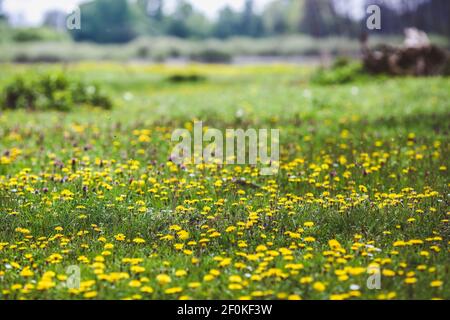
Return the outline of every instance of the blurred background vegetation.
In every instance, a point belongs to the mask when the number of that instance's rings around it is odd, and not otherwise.
[[[13,26],[7,13],[1,10],[3,0],[0,0],[0,61],[29,62],[53,62],[87,60],[145,60],[161,62],[169,60],[190,60],[206,62],[217,62],[246,61],[244,57],[256,57],[269,60],[273,57],[279,57],[306,60],[311,57],[346,55],[354,56],[359,53],[360,47],[358,39],[362,33],[370,32],[372,44],[382,43],[399,44],[403,38],[403,30],[407,27],[415,27],[428,33],[433,43],[449,48],[450,24],[450,1],[444,0],[275,0],[269,2],[260,10],[256,9],[257,0],[246,0],[241,11],[225,5],[213,19],[187,0],[177,0],[172,8],[168,9],[166,0],[97,0],[80,3],[82,29],[70,31],[66,28],[67,12],[51,10],[46,13],[42,25],[33,27]],[[380,5],[382,12],[382,30],[368,31],[366,25],[365,8],[371,4]],[[354,5],[359,7],[361,14],[355,14]]]

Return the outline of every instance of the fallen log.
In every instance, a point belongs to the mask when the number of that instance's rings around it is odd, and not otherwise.
[[[361,37],[363,60],[364,67],[367,72],[374,74],[387,74],[397,76],[421,76],[448,75],[450,68],[450,56],[448,52],[430,43],[427,35],[423,32],[416,29],[411,28],[405,30],[406,37],[403,46],[398,47],[387,45],[381,45],[373,49],[369,48],[368,43],[368,36]]]

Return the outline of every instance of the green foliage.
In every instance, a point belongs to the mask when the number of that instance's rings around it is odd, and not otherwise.
[[[264,29],[267,34],[271,35],[280,34],[284,34],[291,30],[295,30],[296,26],[298,23],[299,15],[301,11],[300,6],[297,1],[294,6],[293,1],[286,2],[284,1],[277,0],[269,3],[265,10],[263,11],[262,16]]]
[[[24,52],[20,52],[12,58],[13,62],[18,63],[54,63],[66,61],[65,57],[49,52],[39,53],[35,55],[28,53]]]
[[[71,34],[76,41],[91,41],[99,43],[122,43],[129,42],[137,36],[133,13],[127,0],[97,0],[92,2],[87,3],[80,6],[82,13],[82,21],[83,27],[78,30],[73,30]]]
[[[232,59],[232,55],[222,50],[211,48],[206,48],[198,51],[192,54],[191,54],[190,58],[194,61],[196,61],[206,63],[230,63]]]
[[[12,30],[12,40],[16,42],[28,42],[49,41],[60,41],[68,39],[67,35],[61,32],[56,31],[52,29],[43,27],[41,28],[21,28]]]
[[[351,18],[348,11],[343,11],[342,1],[330,0],[271,0],[258,13],[254,8],[255,0],[246,0],[242,10],[236,10],[227,5],[221,8],[216,19],[209,19],[188,0],[176,0],[174,9],[168,12],[165,0],[87,0],[81,5],[82,17],[82,29],[70,31],[72,36],[76,41],[86,41],[100,43],[126,43],[139,36],[172,36],[182,38],[214,38],[280,36],[299,34],[315,37],[348,36],[356,39],[365,29],[365,20]],[[431,34],[439,34],[448,39],[448,27],[446,14],[449,10],[449,3],[442,0],[415,1],[417,5],[408,6],[402,3],[403,10],[394,9],[392,5],[379,1],[384,13],[383,17],[384,29],[373,34],[392,35],[403,35],[404,27],[414,26]],[[17,41],[39,41],[53,35],[42,34],[41,29],[37,32],[23,29],[16,34]],[[2,31],[2,39],[6,35]]]
[[[21,75],[5,86],[1,104],[4,109],[46,110],[69,111],[78,106],[83,105],[88,105],[108,109],[112,109],[112,101],[100,91],[98,86],[88,85],[84,83],[67,78],[63,73],[51,73],[49,74],[23,77]]]
[[[227,38],[238,35],[253,37],[258,37],[264,35],[264,27],[262,17],[254,13],[253,1],[247,0],[242,12],[237,12],[227,5],[219,12],[218,19],[213,23],[212,30],[212,36],[219,38]]]
[[[168,83],[169,82],[174,83],[188,83],[201,82],[206,80],[206,77],[202,75],[198,74],[184,74],[179,73],[171,75],[167,78]]]
[[[171,36],[182,38],[204,38],[210,35],[211,24],[205,16],[194,8],[191,4],[186,1],[178,1],[177,5],[173,14],[166,17],[164,21],[165,29],[165,33]]]
[[[36,42],[65,41],[69,40],[69,36],[65,33],[54,30],[50,28],[45,27],[33,28],[11,28],[6,24],[0,21],[0,34],[1,32],[0,42],[14,42],[21,43]]]
[[[3,106],[8,109],[34,109],[36,101],[38,97],[37,93],[33,87],[26,82],[24,78],[18,77],[10,84],[4,89]]]
[[[357,80],[364,76],[363,66],[358,62],[351,62],[344,58],[337,58],[332,67],[328,69],[326,68],[321,68],[313,75],[311,79],[312,83],[322,85],[336,85],[349,83]]]

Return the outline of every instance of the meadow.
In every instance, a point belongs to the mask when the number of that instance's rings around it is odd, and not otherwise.
[[[63,65],[0,65],[0,89],[18,75],[61,72],[73,78],[100,84],[115,104],[111,111],[83,106],[69,112],[14,110],[0,110],[0,299],[450,299],[449,256],[450,250],[448,161],[449,157],[450,78],[403,78],[365,77],[345,84],[319,85],[309,81],[315,70],[309,67],[288,65],[246,66],[204,65],[172,66],[136,64],[80,63]],[[276,176],[260,176],[258,166],[201,164],[179,166],[170,161],[171,133],[176,128],[191,128],[196,119],[213,128],[255,128],[280,129],[280,170]]]

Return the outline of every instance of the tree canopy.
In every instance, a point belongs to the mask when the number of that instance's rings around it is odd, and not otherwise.
[[[168,13],[164,0],[95,0],[81,5],[82,19],[82,29],[72,31],[73,38],[77,41],[91,41],[101,43],[121,43],[130,41],[139,35],[166,35],[184,38],[205,38],[209,37],[224,38],[235,36],[257,37],[298,33],[319,37],[334,35],[345,35],[356,36],[365,31],[365,19],[358,20],[338,9],[339,1],[335,0],[273,0],[260,12],[255,11],[255,0],[246,0],[243,9],[239,11],[227,6],[223,7],[215,20],[209,19],[187,0],[177,0],[175,8]],[[450,35],[448,15],[450,11],[450,1],[442,0],[409,0],[405,1],[367,0],[366,5],[377,4],[383,9],[383,26],[379,33],[390,34],[402,33],[405,27],[415,26],[429,32]]]

